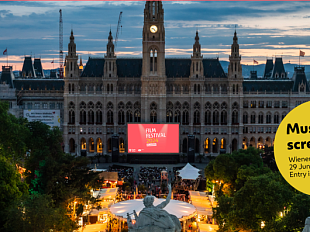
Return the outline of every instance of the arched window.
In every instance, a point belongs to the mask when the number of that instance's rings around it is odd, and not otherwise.
[[[69,113],[69,123],[67,124],[75,124],[75,112],[70,110]]]
[[[118,124],[121,125],[125,124],[125,117],[123,109],[122,111],[121,109],[118,113]]]
[[[135,110],[134,117],[134,122],[141,122],[141,115],[140,110]]]
[[[221,125],[227,125],[227,111],[222,111],[221,114]]]
[[[87,139],[83,138],[81,140],[81,150],[86,150],[86,140]]]
[[[198,94],[200,94],[200,85],[198,83]]]
[[[89,152],[92,152],[90,153],[94,152],[94,142],[93,138],[89,138]]]
[[[68,124],[75,124],[75,104],[72,102],[70,102],[69,105],[69,120]]]
[[[128,123],[129,122],[133,122],[133,114],[131,110],[128,110],[126,113],[126,122]]]
[[[189,123],[189,114],[187,110],[185,110],[184,112],[183,110],[182,121],[183,126],[184,125],[188,125]]]
[[[213,125],[219,125],[219,112],[218,111],[214,111],[213,114]]]
[[[218,142],[217,138],[214,138],[212,145],[212,152],[214,153],[218,153]]]
[[[96,140],[97,146],[97,153],[102,153],[103,151],[103,146],[101,138],[97,138],[97,142]]]
[[[175,113],[174,118],[174,122],[179,123],[181,123],[181,114],[179,110],[176,110]]]
[[[267,113],[266,118],[266,123],[270,124],[271,122],[271,113]]]
[[[196,84],[194,84],[194,93],[195,95],[197,91],[196,90]]]
[[[72,137],[69,141],[69,149],[70,153],[74,153],[75,151],[75,141]]]
[[[74,94],[74,84],[72,84],[72,94]]]
[[[200,113],[197,109],[194,113],[194,125],[196,125],[200,124]]]
[[[119,138],[119,151],[120,153],[124,153],[125,151],[125,143],[123,138]]]
[[[264,122],[263,117],[264,119],[263,113],[259,113],[258,118],[258,122],[259,124],[263,124],[263,120]]]
[[[150,71],[153,73],[157,72],[157,50],[155,49],[153,50],[152,48],[150,51]]]
[[[248,114],[245,112],[243,115],[243,124],[247,124],[248,122]]]
[[[97,102],[96,105],[96,124],[102,124],[102,104],[99,102]]]
[[[114,124],[113,113],[113,105],[110,101],[107,105],[107,124]]]
[[[210,140],[208,137],[204,142],[204,153],[210,153]]]
[[[251,123],[254,124],[256,123],[256,116],[254,112],[251,114]]]
[[[71,92],[71,84],[69,84],[69,95]]]
[[[233,111],[232,116],[232,124],[238,124],[238,111]]]
[[[173,115],[172,110],[167,110],[166,117],[166,122],[173,122]]]
[[[220,149],[226,149],[226,140],[227,139],[223,138],[222,137],[220,145]]]
[[[154,111],[153,110],[150,114],[150,122],[152,123],[156,123],[157,121],[157,113]]]
[[[211,125],[211,113],[209,110],[205,112],[205,125]]]
[[[110,153],[112,152],[112,141],[110,137],[107,141],[107,152]]]
[[[276,113],[274,115],[274,123],[277,124],[279,123],[279,115],[280,114]]]

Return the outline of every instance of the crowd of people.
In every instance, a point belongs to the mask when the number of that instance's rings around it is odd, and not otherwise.
[[[156,182],[160,182],[161,178],[161,172],[163,171],[167,171],[167,168],[165,167],[142,167],[141,165],[140,169],[140,173],[139,171],[138,177],[139,183],[145,185],[156,184]]]
[[[109,166],[109,172],[118,172],[118,176],[119,180],[123,180],[124,182],[128,182],[129,180],[129,179],[133,178],[134,169],[132,167],[128,167],[113,165],[114,166]]]

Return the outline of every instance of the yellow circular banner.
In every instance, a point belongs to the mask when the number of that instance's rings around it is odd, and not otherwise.
[[[276,133],[274,144],[274,153],[276,162],[279,170],[288,183],[298,190],[306,194],[310,195],[310,184],[309,186],[310,178],[310,102],[306,102],[292,110],[282,121]]]

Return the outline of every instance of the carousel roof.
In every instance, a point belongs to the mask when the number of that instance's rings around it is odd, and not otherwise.
[[[127,213],[131,214],[132,219],[134,219],[133,212],[134,209],[137,213],[139,216],[140,211],[144,208],[143,201],[143,199],[137,199],[133,200],[123,201],[115,204],[110,207],[110,211],[113,215],[122,220],[127,220]],[[165,210],[170,214],[174,215],[181,221],[185,220],[192,217],[196,215],[196,207],[186,202],[175,200],[170,200],[170,203],[163,209]],[[154,203],[155,206],[159,204],[165,200],[166,199],[161,199],[155,198]]]

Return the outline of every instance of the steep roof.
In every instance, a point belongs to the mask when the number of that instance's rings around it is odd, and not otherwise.
[[[117,58],[116,61],[117,69],[117,73],[118,77],[141,77],[142,73],[142,58]],[[191,59],[169,58],[165,58],[166,75],[168,78],[179,77],[189,77],[190,73]],[[105,59],[103,58],[89,58],[89,59],[81,75],[83,77],[98,77],[103,76],[103,74]],[[225,78],[227,77],[218,59],[203,59],[204,75],[208,78]]]
[[[104,58],[89,58],[85,67],[81,75],[81,77],[99,77],[103,76],[104,64]]]
[[[118,77],[138,77],[140,78],[142,74],[142,59],[126,58],[118,58],[116,61],[117,69],[117,73]]]
[[[34,69],[37,77],[44,77],[44,74],[41,62],[41,59],[39,58],[35,58],[34,61]]]
[[[35,77],[35,73],[33,64],[32,63],[32,59],[29,55],[29,57],[25,57],[22,70],[22,76],[26,77],[30,76],[28,77]]]
[[[264,78],[268,78],[267,79],[271,77],[273,68],[273,60],[271,59],[267,59],[264,72]]]
[[[203,59],[204,75],[207,78],[225,78],[227,77],[220,63],[218,58],[214,59]]]
[[[10,86],[10,88],[14,88],[14,82],[13,82],[15,78],[15,77],[12,71],[12,66],[2,66],[2,72],[0,77],[1,83],[2,84],[4,82]]]
[[[272,72],[272,78],[286,78],[286,74],[285,69],[283,63],[282,56],[281,58],[277,58],[276,57],[275,62]]]
[[[167,78],[180,77],[189,77],[190,75],[190,70],[191,60],[189,59],[181,59],[167,58],[169,59],[165,59],[166,74]]]
[[[299,90],[299,85],[303,83],[305,85],[307,93],[309,90],[309,86],[306,78],[305,71],[305,67],[294,67],[294,73],[292,79],[294,82],[292,89],[293,92],[298,92]]]
[[[269,92],[274,91],[287,91],[291,90],[293,85],[293,81],[288,79],[284,80],[278,79],[280,80],[268,80],[264,79],[258,80],[260,79],[254,80],[250,80],[244,79],[243,84],[243,91],[258,91],[260,92],[265,91]]]

